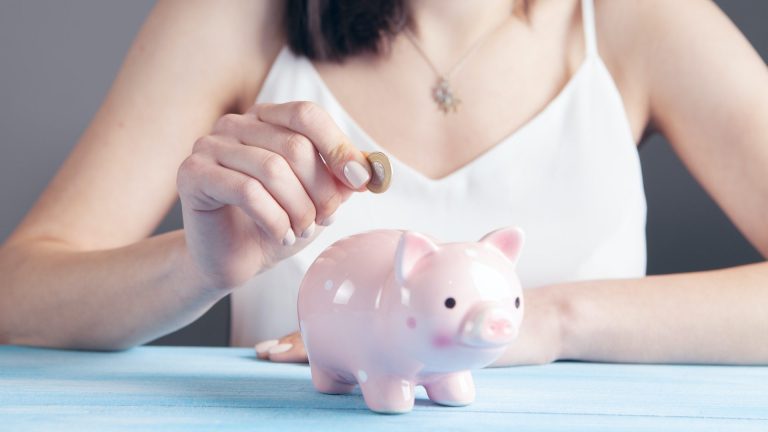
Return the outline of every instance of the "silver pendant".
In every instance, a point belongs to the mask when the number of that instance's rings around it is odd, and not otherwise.
[[[446,114],[449,112],[456,112],[461,101],[454,94],[447,79],[441,76],[433,88],[432,93],[433,99],[437,104],[440,110]]]

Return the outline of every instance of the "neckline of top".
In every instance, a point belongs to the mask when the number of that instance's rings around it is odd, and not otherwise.
[[[349,113],[336,97],[309,58],[294,55],[288,48],[284,47],[286,51],[298,61],[303,63],[328,100],[344,118],[346,122],[357,134],[363,138],[374,151],[380,151],[387,154],[392,164],[409,173],[426,183],[434,185],[450,182],[487,160],[492,159],[492,156],[512,145],[520,135],[524,134],[539,124],[553,111],[563,103],[567,96],[571,94],[592,61],[600,58],[595,56],[586,56],[562,88],[541,109],[515,129],[496,143],[459,167],[445,175],[437,178],[430,177],[392,155],[389,150],[383,147],[366,132]]]

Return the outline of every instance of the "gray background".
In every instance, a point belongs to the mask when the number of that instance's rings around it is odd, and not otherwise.
[[[149,0],[0,0],[0,240],[5,239],[34,202],[89,122],[105,95],[135,34],[154,2]],[[648,272],[654,274],[703,270],[759,261],[761,257],[744,239],[686,171],[662,137],[654,136],[642,145],[640,150],[649,209],[648,218]],[[227,345],[228,339],[229,303],[224,299],[194,324],[153,343],[189,345]],[[752,0],[722,0],[717,2],[744,33],[764,59],[768,58],[768,2]],[[180,211],[175,207],[157,231],[174,229],[181,226]]]

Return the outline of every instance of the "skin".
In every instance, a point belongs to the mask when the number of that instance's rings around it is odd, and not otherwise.
[[[0,249],[0,271],[8,281],[0,286],[0,343],[99,349],[119,349],[139,344],[187,324],[252,276],[300,250],[322,230],[322,224],[357,189],[344,175],[344,164],[363,159],[321,108],[308,104],[252,105],[268,69],[283,43],[277,26],[280,2],[223,2],[160,0],[140,31],[107,98],[67,161],[30,213]],[[440,178],[470,162],[539,112],[558,92],[582,62],[584,51],[579,5],[575,0],[532,1],[527,19],[516,13],[509,17],[510,1],[487,0],[483,2],[422,0],[413,2],[414,32],[435,63],[447,68],[491,28],[494,32],[462,67],[453,84],[464,102],[458,113],[444,116],[423,93],[434,81],[434,74],[402,36],[393,40],[387,55],[353,57],[343,64],[316,64],[323,79],[359,124],[394,156],[430,178]],[[716,6],[708,0],[597,0],[596,7],[598,48],[620,91],[635,141],[655,130],[667,136],[683,162],[746,237],[765,257],[768,252],[768,122],[768,70],[751,46]],[[526,291],[526,314],[519,338],[496,365],[544,363],[565,358],[597,361],[768,364],[768,346],[762,342],[768,332],[768,264],[760,263],[708,272],[559,284]],[[147,238],[178,194],[183,203],[185,230]],[[306,361],[300,339],[294,333],[279,341],[292,344],[284,353],[258,355],[276,361]],[[298,240],[284,245],[289,228]]]

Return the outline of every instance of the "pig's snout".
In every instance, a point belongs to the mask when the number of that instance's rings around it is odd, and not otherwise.
[[[518,324],[512,312],[505,308],[498,305],[489,305],[479,305],[471,310],[462,324],[460,339],[463,344],[474,347],[483,348],[488,348],[499,347],[510,343],[516,338],[518,331]]]

